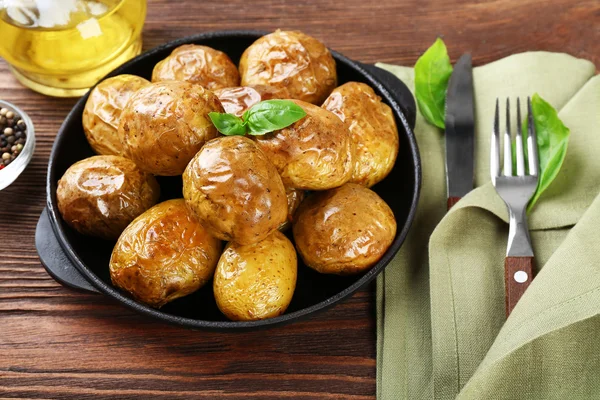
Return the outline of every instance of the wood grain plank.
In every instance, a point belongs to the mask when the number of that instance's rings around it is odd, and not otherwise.
[[[36,125],[37,147],[33,160],[22,176],[10,187],[0,193],[0,398],[61,399],[176,399],[180,398],[303,399],[360,399],[375,398],[375,347],[373,287],[368,288],[338,306],[305,321],[267,331],[227,334],[192,331],[157,323],[134,313],[100,296],[73,292],[55,283],[40,266],[34,246],[35,225],[46,200],[44,191],[46,166],[55,135],[75,99],[52,99],[25,89],[14,79],[5,63],[0,61],[0,97],[24,107]],[[465,51],[471,51],[476,66],[517,52],[529,50],[564,51],[600,64],[600,3],[596,0],[466,0],[431,1],[409,0],[381,0],[376,3],[356,0],[307,2],[278,0],[240,1],[148,0],[148,15],[143,35],[145,50],[183,36],[219,29],[300,29],[323,40],[331,47],[356,60],[411,65],[439,34],[444,37],[454,61]]]

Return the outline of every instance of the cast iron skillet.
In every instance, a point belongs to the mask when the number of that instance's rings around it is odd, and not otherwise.
[[[398,223],[398,232],[391,247],[374,267],[362,275],[347,277],[322,275],[299,263],[297,289],[285,315],[266,320],[246,322],[230,322],[220,313],[214,300],[210,283],[192,295],[176,300],[157,310],[135,301],[111,285],[108,269],[108,264],[114,243],[80,235],[65,224],[58,212],[56,194],[57,182],[69,166],[77,161],[94,155],[83,134],[81,118],[87,95],[80,99],[69,114],[58,132],[49,161],[47,180],[47,209],[41,214],[36,233],[36,246],[43,265],[56,280],[67,286],[89,291],[100,292],[141,313],[163,321],[193,328],[224,330],[240,330],[277,325],[293,321],[341,301],[375,278],[392,259],[402,245],[414,217],[419,195],[421,176],[420,160],[413,130],[416,109],[412,96],[404,84],[392,75],[375,67],[352,61],[336,52],[332,52],[337,64],[339,82],[358,81],[369,84],[394,111],[400,137],[400,152],[394,169],[385,180],[373,188],[392,208]],[[221,31],[201,34],[173,41],[142,54],[112,72],[109,76],[127,73],[141,76],[150,79],[154,65],[169,54],[176,47],[186,43],[202,44],[224,51],[237,63],[244,50],[265,32],[252,31]],[[181,197],[181,177],[160,177],[161,201],[171,198]]]

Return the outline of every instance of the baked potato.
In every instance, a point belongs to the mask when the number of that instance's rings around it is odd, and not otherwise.
[[[271,87],[258,85],[253,87],[249,86],[232,87],[215,90],[214,93],[219,99],[226,112],[241,117],[245,111],[257,103],[264,100],[277,99],[277,92]]]
[[[215,299],[218,307],[225,316],[232,320],[238,321],[266,319],[280,315],[284,313],[291,301],[295,288],[297,276],[297,256],[293,245],[281,232],[275,231],[262,241],[249,245],[242,245],[231,243],[227,246],[220,258],[214,275],[213,288]]]
[[[346,124],[334,114],[322,108],[302,101],[294,100],[294,102],[303,108],[307,115],[302,119],[283,129],[260,136],[254,136],[255,141],[268,158],[277,168],[286,187],[298,189],[313,190],[324,190],[340,186],[350,179],[353,171],[353,155],[354,151],[350,133]]]
[[[141,170],[130,160],[120,156],[108,156],[94,156],[80,161],[69,167],[58,183],[56,194],[59,211],[67,224],[80,233],[109,240],[118,238],[121,233],[134,219],[156,203],[159,197],[160,189],[155,177]]]
[[[288,208],[288,218],[284,223],[279,226],[279,230],[283,232],[287,230],[292,224],[294,215],[297,209],[303,200],[305,196],[305,191],[303,190],[286,188],[286,193]]]
[[[183,199],[176,199],[163,202],[151,208],[134,220],[125,230],[119,238],[113,250],[109,266],[111,279],[114,285],[130,293],[135,299],[157,308],[177,298],[185,296],[197,290],[211,279],[220,256],[222,246],[220,241],[209,234],[187,208]]]
[[[117,132],[122,111],[128,101],[137,90],[151,83],[140,76],[124,74],[109,78],[99,83],[91,92],[86,102],[82,117],[83,128],[87,139],[94,152],[103,155],[123,155],[122,145]]]
[[[288,210],[285,189],[276,169],[269,161],[267,157],[252,140],[242,136],[225,136],[207,142],[189,164],[183,175],[183,194],[189,207],[194,211],[202,224],[217,238],[242,244],[251,244],[262,240],[279,227],[287,218]]]
[[[203,86],[207,89],[212,90],[239,85],[240,79],[237,67],[225,53],[206,46],[187,44],[178,47],[172,51],[170,55],[155,65],[152,75],[152,82],[169,81],[185,81]]]
[[[355,147],[355,163],[353,173],[350,182],[358,183],[367,187],[371,187],[386,177],[394,166],[398,152],[398,131],[391,108],[387,105],[381,102],[381,98],[377,96],[371,87],[365,84],[356,82],[348,82],[334,90],[324,103],[322,107],[332,112],[348,124]]]
[[[270,86],[278,90],[280,98],[296,99],[311,103],[320,105],[337,85],[337,76],[335,60],[325,45],[316,39],[298,31],[284,31],[278,30],[256,40],[242,55],[239,66],[242,86],[255,85],[265,85]]]
[[[123,111],[118,131],[126,156],[132,160],[141,168],[156,175],[171,176],[181,175],[192,157],[198,152],[205,142],[218,136],[218,132],[208,117],[208,113],[224,111],[217,97],[211,92],[198,85],[185,82],[170,81],[151,84],[137,91],[130,100]]]
[[[359,273],[367,270],[379,260],[391,245],[396,233],[396,223],[392,210],[376,193],[365,187],[354,183],[349,183],[338,188],[323,192],[315,193],[303,201],[296,213],[293,228],[293,233],[297,249],[305,264],[321,273],[342,275]]]

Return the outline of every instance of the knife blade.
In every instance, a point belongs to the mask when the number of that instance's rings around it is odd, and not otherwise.
[[[446,154],[446,166],[448,210],[465,195],[473,189],[474,183],[474,136],[475,124],[471,54],[463,54],[456,64],[449,81],[446,98],[445,128]]]

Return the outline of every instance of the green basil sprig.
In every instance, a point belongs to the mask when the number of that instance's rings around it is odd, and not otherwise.
[[[532,109],[536,131],[539,157],[539,172],[538,185],[535,193],[528,205],[528,211],[530,211],[538,200],[543,192],[547,189],[558,174],[566,155],[570,131],[559,118],[556,110],[536,93],[531,99]],[[528,122],[526,117],[522,125],[523,133],[527,132]],[[528,148],[525,143],[524,149]],[[527,165],[527,152],[526,155],[526,163]],[[515,156],[512,160],[516,160]],[[524,135],[523,139],[526,140]]]
[[[246,111],[241,118],[232,114],[224,113],[210,112],[209,116],[212,122],[219,132],[225,135],[263,135],[270,132],[284,128],[296,122],[306,116],[306,112],[302,108],[292,101],[288,100],[266,100],[256,104]]]
[[[447,49],[442,39],[438,38],[430,48],[420,57],[415,65],[414,71],[415,87],[415,96],[421,113],[428,122],[440,128],[445,128],[445,113],[446,93],[449,80],[453,70],[448,54]]]

